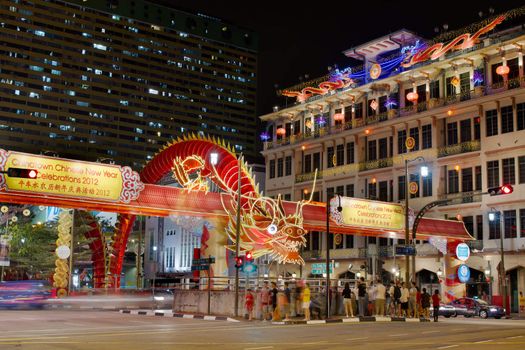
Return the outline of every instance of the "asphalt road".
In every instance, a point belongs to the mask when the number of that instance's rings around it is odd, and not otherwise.
[[[390,322],[307,325],[273,325],[267,322],[243,322],[211,321],[122,314],[110,311],[48,311],[0,311],[0,349],[33,349],[37,350],[58,349],[90,350],[119,349],[131,350],[162,349],[233,349],[251,350],[296,349],[306,350],[313,349],[429,349],[525,349],[525,321],[507,320],[456,319],[442,320],[437,323],[414,323]]]

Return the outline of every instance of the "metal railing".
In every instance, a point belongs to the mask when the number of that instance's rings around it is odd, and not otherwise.
[[[393,158],[382,158],[384,159],[373,160],[362,162],[359,163],[359,171],[364,171],[390,167],[393,165]]]
[[[448,200],[444,205],[456,205],[466,203],[481,202],[482,198],[482,192],[480,189],[475,191],[471,191],[458,193],[442,194],[438,196],[438,200]]]
[[[438,148],[438,158],[459,154],[466,153],[470,152],[479,151],[481,147],[480,140],[472,140],[474,141],[469,141],[457,144]]]

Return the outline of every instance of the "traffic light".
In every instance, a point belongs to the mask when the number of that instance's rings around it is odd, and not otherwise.
[[[13,168],[8,168],[7,172],[7,176],[11,177],[22,178],[36,179],[38,174],[38,171],[33,169]]]
[[[492,196],[499,195],[503,195],[510,194],[513,192],[513,188],[510,184],[506,184],[501,186],[489,188],[488,190],[488,194],[489,194]]]
[[[253,260],[253,256],[252,252],[248,251],[250,252],[248,252],[245,254],[246,262],[252,262]]]
[[[244,262],[244,258],[242,257],[238,257],[237,256],[236,261],[235,267],[239,269],[243,267]]]

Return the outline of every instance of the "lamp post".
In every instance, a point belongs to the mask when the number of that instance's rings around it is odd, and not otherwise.
[[[500,291],[502,295],[503,299],[502,304],[506,314],[507,310],[507,291],[506,274],[504,258],[504,245],[503,236],[505,230],[501,229],[502,223],[500,212],[495,209],[496,208],[492,208],[488,216],[490,222],[494,222],[499,217],[500,231],[500,255],[501,259],[499,271],[500,279],[501,282],[500,287]]]
[[[425,161],[423,157],[419,156],[411,160],[405,157],[405,244],[408,245],[410,240],[409,225],[409,178],[408,167],[409,163],[414,162],[420,160]],[[408,284],[410,280],[410,260],[407,254],[405,267],[406,269],[405,278],[405,282]],[[423,166],[421,170],[421,175],[425,178],[428,174],[428,167]],[[412,259],[413,260],[414,276],[415,280],[415,254]],[[413,242],[415,245],[415,232],[413,232]]]

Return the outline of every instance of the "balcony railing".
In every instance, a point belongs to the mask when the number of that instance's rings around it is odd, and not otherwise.
[[[422,102],[416,105],[411,105],[398,109],[392,109],[387,112],[363,118],[358,118],[344,124],[342,126],[338,125],[331,127],[325,127],[319,128],[312,132],[290,136],[281,140],[264,142],[264,148],[265,150],[277,147],[300,142],[306,140],[339,133],[346,130],[375,124],[392,119],[411,115],[425,111],[465,101],[499,93],[512,89],[520,87],[525,87],[525,77],[511,79],[506,82],[503,82],[494,84],[489,87],[481,86],[477,86],[472,90],[463,92],[456,95],[440,98],[431,98],[430,100]]]
[[[481,202],[482,198],[482,190],[475,190],[477,191],[472,191],[457,193],[443,194],[438,196],[440,200],[449,200],[445,205],[454,205],[466,203]]]
[[[359,171],[364,171],[390,167],[393,165],[393,158],[382,158],[384,159],[372,160],[359,163]]]
[[[330,249],[330,258],[337,259],[351,259],[364,258],[368,257],[366,248],[351,248],[347,249]],[[326,255],[326,251],[324,249],[322,250],[303,251],[302,256],[305,260],[312,259],[325,259]]]
[[[473,140],[475,141],[470,141],[448,146],[438,148],[438,158],[459,154],[466,153],[470,152],[479,151],[481,146],[479,140]]]
[[[351,174],[352,173],[356,173],[359,165],[356,163],[352,163],[354,164],[350,164],[334,167],[319,171],[318,172],[317,179],[324,178],[334,176]],[[310,173],[300,174],[296,175],[295,182],[298,183],[302,182],[311,181],[314,179],[315,172],[308,172]]]

